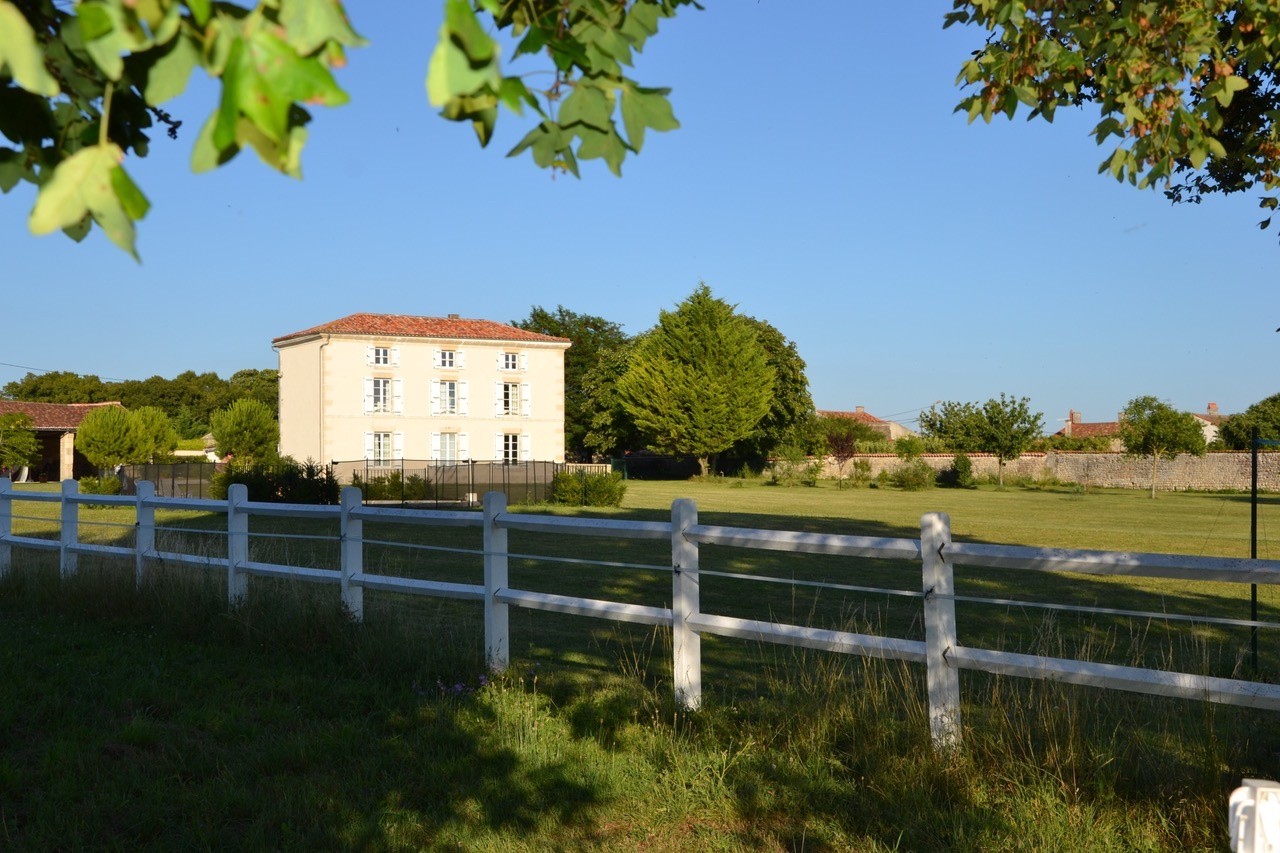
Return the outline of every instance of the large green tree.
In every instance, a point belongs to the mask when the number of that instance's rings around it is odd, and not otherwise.
[[[74,403],[106,402],[112,399],[107,385],[95,375],[84,375],[63,371],[55,371],[41,374],[29,372],[21,379],[10,381],[3,386],[4,399],[33,402]]]
[[[1257,429],[1259,438],[1274,440],[1280,439],[1280,394],[1275,394],[1261,400],[1248,407],[1245,412],[1231,416],[1220,426],[1220,438],[1228,448],[1239,450],[1249,449],[1251,445],[1253,430]]]
[[[924,434],[942,441],[952,450],[964,452],[982,452],[996,455],[998,462],[998,483],[1003,487],[1003,472],[1008,461],[1018,458],[1040,436],[1043,426],[1043,414],[1031,411],[1029,399],[1009,396],[1002,392],[998,398],[992,398],[981,404],[946,401],[938,403],[921,414],[919,423]]]
[[[179,122],[164,110],[198,68],[220,83],[218,104],[194,138],[191,165],[196,172],[217,168],[249,146],[271,168],[298,177],[311,106],[339,107],[349,98],[336,81],[348,48],[365,45],[338,0],[88,0],[73,4],[44,0],[0,0],[0,132],[13,146],[0,146],[0,191],[26,180],[41,188],[28,224],[37,235],[60,230],[80,240],[95,222],[119,246],[135,252],[135,222],[147,214],[149,202],[129,174],[130,158],[145,156],[154,126],[175,136]],[[1016,114],[1021,106],[1050,121],[1059,107],[1092,105],[1101,113],[1094,135],[1099,145],[1115,141],[1100,170],[1139,186],[1162,186],[1173,200],[1197,200],[1205,193],[1276,187],[1280,149],[1273,117],[1279,114],[1280,11],[1271,0],[1057,0],[954,0],[944,23],[974,26],[984,34],[967,61],[957,60],[965,93],[959,107],[973,118]],[[482,146],[491,140],[500,108],[522,116],[532,127],[510,153],[529,152],[536,165],[577,175],[579,160],[601,159],[617,174],[626,156],[641,150],[648,131],[677,128],[666,89],[642,85],[626,72],[661,22],[696,0],[443,0],[445,17],[427,67],[426,97],[445,119],[471,125]]]
[[[21,467],[35,461],[39,456],[39,446],[37,437],[33,429],[30,417],[22,413],[15,412],[0,415],[0,467],[12,469]]]
[[[644,439],[639,433],[618,392],[618,382],[627,371],[633,351],[648,334],[647,332],[628,341],[619,347],[606,353],[583,377],[583,414],[586,425],[583,441],[586,448],[594,453],[610,457],[616,457],[644,446]]]
[[[559,304],[553,312],[535,305],[526,319],[511,324],[525,330],[569,339],[573,344],[565,354],[564,365],[565,440],[567,449],[574,454],[580,454],[587,449],[586,437],[591,427],[591,412],[589,408],[586,379],[591,370],[597,366],[605,356],[620,348],[628,339],[619,324],[594,315],[576,313]]]
[[[1184,452],[1202,457],[1207,450],[1202,429],[1193,415],[1177,411],[1153,396],[1141,396],[1130,401],[1121,414],[1120,435],[1127,455],[1150,458],[1152,463],[1150,497],[1155,499],[1159,460],[1171,459]]]
[[[734,312],[734,307],[715,297],[707,285],[702,284],[673,311],[661,311],[658,325],[635,346],[625,373],[617,381],[619,400],[650,448],[660,453],[695,455],[704,476],[711,470],[714,457],[751,434],[770,410],[776,375],[753,322]]]
[[[727,453],[740,459],[762,461],[772,455],[783,445],[803,444],[809,424],[814,415],[814,407],[805,370],[806,366],[795,344],[769,322],[752,317],[743,317],[756,328],[758,340],[765,351],[767,362],[774,372],[774,386],[769,410],[749,435],[731,447]]]
[[[276,456],[279,440],[279,427],[269,406],[259,401],[248,398],[237,400],[225,409],[215,412],[212,417],[212,430],[216,443],[217,453],[222,456],[231,455],[238,466],[251,466],[257,463],[271,460]]]
[[[140,454],[146,461],[151,462],[170,456],[177,445],[179,438],[166,413],[155,406],[145,406],[130,412],[136,424],[142,446]]]
[[[132,413],[119,406],[104,406],[93,409],[82,419],[75,436],[75,447],[98,469],[112,469],[119,465],[149,462],[150,446],[138,420]]]

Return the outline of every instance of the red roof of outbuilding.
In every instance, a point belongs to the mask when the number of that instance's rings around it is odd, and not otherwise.
[[[1120,431],[1120,422],[1072,422],[1069,426],[1069,434],[1066,427],[1056,433],[1058,435],[1068,435],[1073,438],[1085,438],[1118,436]]]
[[[817,410],[817,416],[834,417],[841,417],[869,424],[877,424],[888,423],[885,421],[864,411],[853,411]]]
[[[39,430],[73,430],[77,428],[88,413],[96,408],[107,406],[122,406],[119,402],[84,403],[70,404],[18,401],[0,401],[0,415],[18,413],[27,415],[31,420],[33,428]]]
[[[417,337],[451,339],[494,340],[519,342],[570,343],[569,339],[540,334],[490,320],[365,313],[356,313],[340,319],[275,338],[273,344],[285,343],[297,338],[323,334],[361,335],[392,337]]]

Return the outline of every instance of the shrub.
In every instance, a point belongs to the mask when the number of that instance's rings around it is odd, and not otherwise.
[[[561,471],[554,476],[549,489],[548,499],[551,503],[568,505],[601,507],[608,506],[616,507],[621,505],[627,487],[619,472],[597,473],[588,473],[584,471]]]
[[[896,468],[891,475],[892,483],[900,489],[911,491],[928,489],[935,485],[937,478],[937,474],[931,466],[921,459],[917,458],[906,462]]]
[[[112,474],[100,477],[86,476],[79,479],[79,489],[82,494],[110,495],[119,495],[122,491],[122,483],[120,479]]]
[[[954,455],[951,466],[938,475],[938,483],[944,486],[956,488],[974,488],[976,484],[972,462],[966,453],[961,452]]]
[[[868,484],[871,480],[871,464],[869,460],[861,459],[853,461],[849,480],[854,484],[860,486]]]
[[[245,484],[249,499],[254,501],[311,504],[337,504],[340,496],[340,488],[331,468],[309,460],[301,464],[287,456],[270,460],[248,463],[232,463],[213,476],[210,487],[210,496],[218,501],[226,499],[230,485],[234,483]]]

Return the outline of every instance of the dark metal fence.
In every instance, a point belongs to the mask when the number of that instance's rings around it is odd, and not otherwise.
[[[510,463],[479,461],[444,462],[433,460],[396,460],[389,464],[379,464],[366,460],[332,462],[334,473],[340,483],[354,485],[361,489],[365,502],[374,504],[397,503],[410,506],[439,507],[479,507],[486,492],[497,491],[505,493],[509,503],[536,503],[546,501],[553,476],[566,466],[552,462],[522,462]]]
[[[214,474],[224,469],[225,464],[203,461],[123,466],[119,473],[125,494],[133,494],[135,482],[145,480],[155,483],[156,495],[164,497],[193,498],[202,499],[211,497],[210,487]]]

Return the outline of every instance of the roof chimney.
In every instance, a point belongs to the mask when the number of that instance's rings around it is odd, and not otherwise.
[[[865,408],[861,405],[857,405],[856,407],[855,405],[855,413],[863,413],[865,412]]]
[[[1073,409],[1069,410],[1070,423],[1076,424],[1081,423],[1081,414]]]
[[[456,313],[451,313],[447,315],[447,319],[455,320],[460,319],[460,315]]]
[[[1208,413],[1213,414],[1217,414],[1219,409],[1217,402],[1208,402]]]

